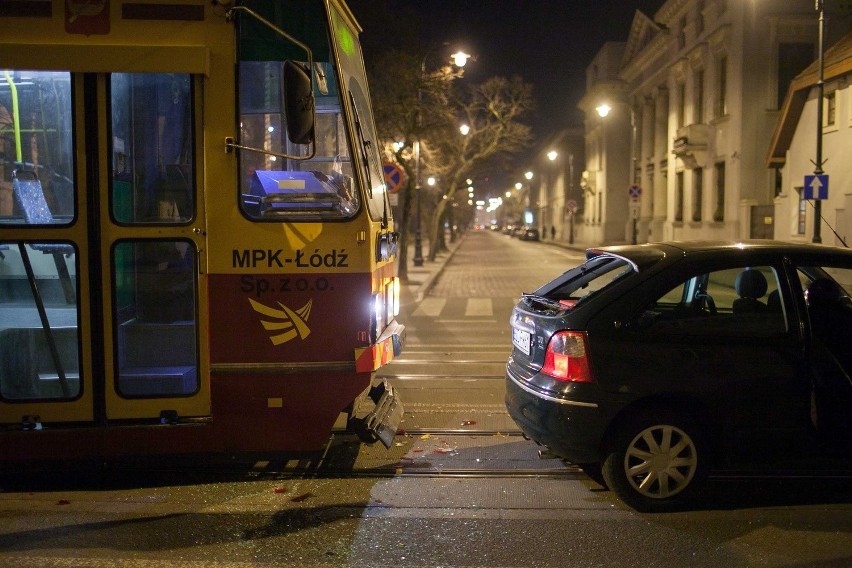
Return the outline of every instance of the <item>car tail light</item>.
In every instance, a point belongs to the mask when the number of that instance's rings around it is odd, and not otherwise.
[[[576,382],[594,382],[588,362],[587,338],[585,333],[572,331],[560,331],[553,335],[547,347],[544,364],[541,372],[560,380]]]

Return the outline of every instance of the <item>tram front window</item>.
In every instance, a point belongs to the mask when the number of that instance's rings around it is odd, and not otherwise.
[[[310,159],[296,160],[260,152],[246,151],[240,153],[241,190],[241,205],[247,215],[255,219],[288,220],[328,220],[350,218],[359,211],[360,199],[353,179],[352,164],[337,85],[333,78],[333,66],[327,62],[315,62],[313,71],[316,112],[315,134],[316,150]],[[279,154],[306,156],[310,155],[310,145],[295,144],[288,139],[282,101],[282,62],[256,61],[240,61],[240,127],[241,145]]]
[[[73,399],[80,395],[80,375],[79,358],[76,248],[71,244],[63,242],[2,242],[0,246],[0,398],[9,401],[60,399]]]

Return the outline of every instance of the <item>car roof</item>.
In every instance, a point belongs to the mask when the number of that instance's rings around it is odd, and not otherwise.
[[[809,243],[798,243],[761,239],[745,239],[741,240],[713,241],[708,240],[694,241],[674,241],[647,243],[639,245],[620,245],[590,248],[586,250],[587,258],[604,254],[609,254],[624,258],[636,266],[639,270],[665,259],[681,258],[695,254],[718,253],[722,254],[727,250],[785,255],[838,255],[852,257],[852,249]]]
[[[705,240],[699,241],[675,241],[648,243],[640,245],[620,245],[595,248],[590,250],[613,253],[619,255],[645,255],[645,249],[655,250],[664,253],[670,253],[675,250],[688,254],[692,253],[721,251],[731,249],[786,253],[811,253],[822,254],[829,253],[852,254],[852,249],[809,243],[796,243],[781,241],[761,239],[742,239],[744,240],[714,241]]]

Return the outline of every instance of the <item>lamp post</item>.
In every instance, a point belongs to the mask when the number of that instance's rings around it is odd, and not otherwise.
[[[817,106],[817,129],[816,152],[814,175],[818,176],[823,174],[822,163],[823,114],[824,96],[824,19],[823,0],[815,0],[815,8],[819,13],[818,54],[818,80],[817,85],[818,89]],[[814,229],[812,243],[821,243],[821,201],[818,196],[815,196],[814,211]]]
[[[422,266],[424,262],[422,247],[422,227],[420,171],[421,154],[420,149],[420,133],[419,128],[421,120],[422,104],[422,89],[418,84],[418,107],[417,122],[418,128],[417,137],[414,143],[415,163],[415,236],[413,264],[418,267]],[[459,51],[451,56],[454,65],[460,68],[465,65],[470,56],[462,51]],[[421,81],[426,77],[426,61],[431,51],[430,49],[424,56],[421,62],[420,75]]]

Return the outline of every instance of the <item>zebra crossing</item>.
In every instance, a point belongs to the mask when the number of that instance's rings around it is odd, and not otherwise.
[[[459,320],[484,321],[482,319],[507,318],[518,298],[492,298],[428,297],[419,302],[410,314],[413,317],[428,317],[446,321],[450,319]]]

